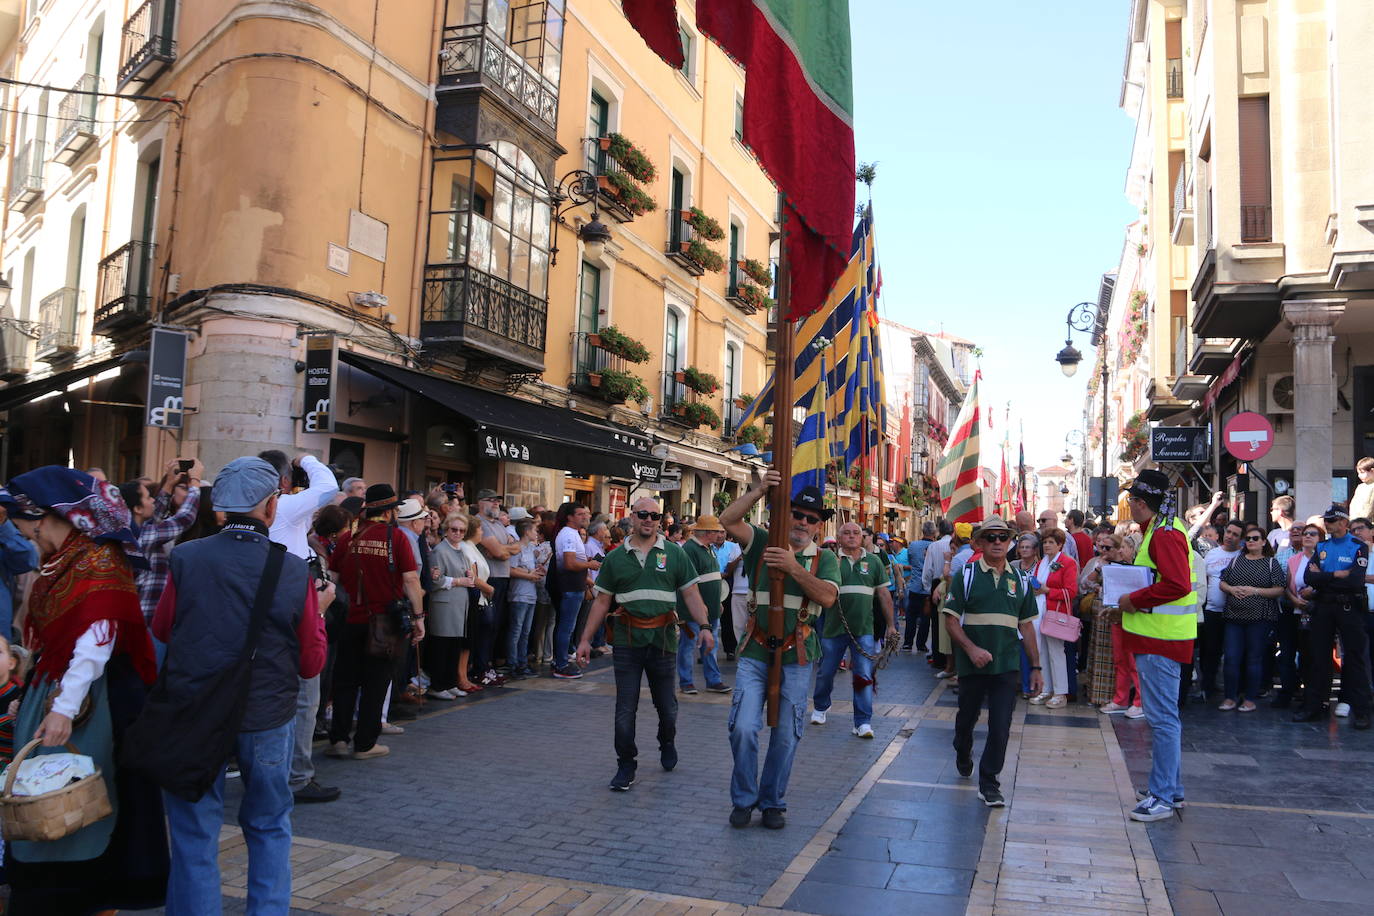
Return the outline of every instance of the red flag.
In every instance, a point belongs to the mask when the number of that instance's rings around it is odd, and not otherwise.
[[[852,85],[847,0],[697,0],[697,27],[747,71],[744,105],[744,140],[782,194],[791,278],[790,320],[796,320],[819,309],[848,261],[854,211],[856,173],[852,116]],[[627,18],[655,52],[676,67],[683,62],[674,0],[622,0]]]

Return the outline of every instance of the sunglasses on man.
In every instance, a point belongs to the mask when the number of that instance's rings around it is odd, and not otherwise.
[[[1011,541],[1011,532],[992,532],[982,536],[985,541],[993,543],[1001,543]]]
[[[635,511],[635,516],[641,520],[660,520],[663,514],[659,512],[645,511]]]
[[[819,524],[822,520],[820,516],[794,509],[791,514],[793,519],[797,521],[802,521],[808,524],[813,525]]]

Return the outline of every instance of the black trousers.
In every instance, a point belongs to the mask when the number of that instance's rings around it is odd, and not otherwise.
[[[909,592],[907,596],[907,604],[905,612],[905,618],[906,624],[903,636],[903,646],[907,649],[912,649],[913,643],[926,646],[930,635],[931,619],[925,612],[929,596],[921,593]]]
[[[447,690],[456,686],[458,682],[458,664],[462,641],[462,637],[443,637],[427,635],[423,642],[424,660],[424,667],[430,679],[430,690],[439,691]]]
[[[1335,635],[1339,634],[1343,650],[1342,673],[1342,694],[1355,715],[1368,715],[1371,711],[1371,685],[1367,653],[1368,639],[1365,627],[1365,611],[1362,604],[1338,604],[1321,600],[1313,606],[1310,632],[1311,662],[1307,669],[1309,677],[1303,704],[1308,711],[1318,712],[1330,697],[1332,670],[1331,652]]]
[[[634,765],[637,757],[636,734],[636,718],[640,695],[641,680],[647,679],[652,701],[658,713],[659,723],[657,735],[660,749],[674,744],[676,731],[677,700],[675,690],[677,653],[650,646],[634,648],[616,645],[613,649],[613,665],[616,687],[616,702],[614,720],[614,744],[618,763]]]
[[[991,675],[977,674],[964,675],[959,678],[959,706],[956,718],[953,745],[959,758],[972,757],[973,733],[985,701],[989,712],[987,736],[979,765],[979,789],[996,789],[1000,787],[998,777],[1004,764],[1014,703],[1019,689],[1019,671],[1014,670]]]
[[[331,743],[348,741],[352,732],[354,751],[368,750],[375,744],[380,733],[382,708],[387,688],[397,668],[396,662],[370,656],[367,652],[367,625],[348,623],[340,640],[333,676],[333,712],[329,739]],[[357,705],[357,724],[354,730],[354,712]]]
[[[942,668],[947,664],[947,655],[939,650],[939,632],[938,627],[942,626],[939,617],[939,608],[935,604],[933,596],[943,579],[937,578],[932,579],[931,588],[931,610],[932,630],[930,634],[930,641],[931,659],[935,666]]]
[[[721,624],[718,630],[718,637],[724,650],[728,654],[735,654],[739,645],[733,626],[733,617],[731,607],[731,591],[726,591],[722,600]]]
[[[1224,611],[1220,609],[1214,610],[1209,608],[1204,611],[1204,619],[1199,628],[1198,652],[1201,666],[1201,691],[1208,697],[1221,690],[1217,680],[1223,654],[1225,628]]]
[[[479,676],[492,666],[498,656],[503,658],[505,653],[504,642],[498,642],[498,636],[505,630],[507,613],[507,596],[510,578],[493,578],[488,580],[494,591],[486,607],[475,617],[476,631],[473,635],[472,652],[472,666]],[[474,620],[470,605],[469,620]]]

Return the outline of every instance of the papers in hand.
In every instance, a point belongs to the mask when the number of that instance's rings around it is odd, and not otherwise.
[[[1110,564],[1100,567],[1103,587],[1102,594],[1103,605],[1109,607],[1119,606],[1121,596],[1130,594],[1153,584],[1154,578],[1154,570],[1145,566]]]

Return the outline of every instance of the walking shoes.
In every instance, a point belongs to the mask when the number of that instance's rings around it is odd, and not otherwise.
[[[363,751],[355,751],[352,759],[359,760],[375,759],[389,755],[389,747],[379,744],[375,744],[370,748]]]
[[[1143,822],[1153,822],[1168,819],[1174,816],[1175,812],[1174,806],[1151,794],[1147,795],[1129,814],[1131,819]]]
[[[733,807],[729,818],[729,822],[732,827],[737,828],[747,827],[751,823],[753,810],[751,807]]]
[[[629,790],[635,783],[636,766],[632,764],[622,764],[618,765],[617,772],[609,784],[609,789],[613,791],[624,792]]]

